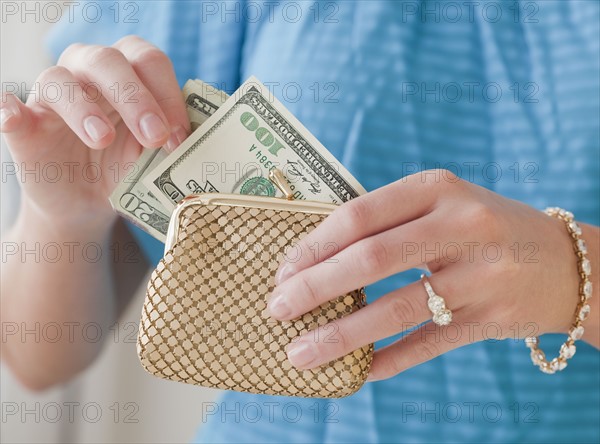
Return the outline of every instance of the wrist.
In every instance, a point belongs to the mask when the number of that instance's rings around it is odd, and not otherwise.
[[[588,336],[592,338],[589,342],[593,342],[593,337],[598,334],[598,325],[592,322],[584,323],[590,316],[592,308],[590,303],[593,296],[593,286],[591,276],[593,272],[587,243],[591,241],[597,250],[597,237],[594,236],[593,227],[585,227],[581,224],[576,222],[572,213],[558,207],[549,207],[544,211],[547,215],[564,223],[573,243],[573,249],[577,258],[577,273],[579,281],[578,301],[571,326],[568,331],[568,338],[560,348],[559,356],[551,360],[547,359],[545,353],[539,347],[539,337],[527,337],[524,342],[530,350],[531,361],[544,373],[551,374],[564,370],[567,366],[568,361],[576,354],[576,341],[582,339],[588,330],[592,330]],[[593,238],[584,239],[584,230]],[[591,256],[597,258],[597,251]]]
[[[582,339],[597,348],[600,348],[600,255],[600,228],[585,224],[580,224],[582,231],[582,238],[586,243],[588,251],[587,255],[592,267],[592,272],[588,279],[592,282],[593,288],[592,297],[587,301],[591,308],[590,314],[586,321],[585,332]]]
[[[49,215],[27,199],[23,199],[14,225],[11,230],[13,237],[24,240],[29,239],[39,241],[75,241],[96,242],[102,244],[110,241],[112,230],[117,218],[116,214],[99,214],[95,212],[75,211],[71,214],[55,215]]]

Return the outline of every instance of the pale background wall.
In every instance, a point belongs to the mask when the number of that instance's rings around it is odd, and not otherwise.
[[[137,324],[143,300],[142,287],[119,325],[118,340],[111,339],[95,365],[70,384],[40,394],[28,392],[20,386],[3,364],[0,369],[0,399],[1,405],[0,442],[41,443],[92,442],[100,443],[121,442],[189,442],[200,424],[203,403],[213,402],[218,391],[160,380],[145,373],[139,364],[135,351],[134,335],[128,336],[133,330],[133,323]],[[25,82],[30,86],[42,70],[51,63],[43,48],[43,38],[51,24],[43,21],[11,19],[0,20],[0,79],[3,85],[7,82]],[[2,233],[9,226],[18,203],[18,187],[14,181],[5,181],[3,176],[0,197],[2,208]],[[2,139],[2,162],[9,162],[5,143]],[[74,416],[69,417],[70,407]]]

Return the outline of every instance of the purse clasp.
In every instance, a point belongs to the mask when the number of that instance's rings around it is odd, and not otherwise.
[[[272,168],[268,173],[268,177],[277,187],[284,195],[287,200],[293,200],[293,192],[282,171],[276,168]]]

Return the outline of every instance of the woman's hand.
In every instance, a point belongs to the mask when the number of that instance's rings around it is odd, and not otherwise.
[[[23,191],[23,204],[36,219],[62,230],[109,227],[116,217],[108,202],[108,197],[114,188],[131,170],[131,163],[137,160],[143,147],[157,148],[167,143],[170,148],[177,146],[189,133],[189,124],[183,99],[170,61],[166,55],[154,46],[136,36],[127,36],[110,47],[75,44],[66,49],[56,65],[43,72],[36,81],[35,94],[30,94],[26,106],[12,94],[3,95],[1,105],[1,131],[5,135]]]
[[[42,73],[25,105],[11,94],[3,96],[0,106],[1,128],[13,157],[15,169],[22,188],[21,208],[16,222],[4,240],[29,252],[45,245],[59,246],[57,260],[32,260],[21,254],[8,255],[2,266],[2,322],[30,328],[41,325],[67,325],[75,319],[81,325],[95,324],[106,333],[124,309],[147,270],[147,263],[138,250],[133,256],[113,253],[115,248],[128,248],[134,241],[126,227],[115,223],[117,218],[108,201],[108,197],[118,183],[130,170],[127,165],[137,160],[143,146],[156,148],[166,143],[173,148],[186,137],[189,125],[184,102],[170,62],[166,55],[139,37],[126,37],[111,47],[72,45],[61,56],[57,65]],[[100,352],[104,340],[91,343],[80,335],[61,334],[58,341],[21,340],[21,335],[11,335],[3,345],[2,358],[24,384],[33,389],[42,389],[68,380],[91,363]],[[101,247],[97,260],[90,261],[81,253],[83,247],[93,242]]]
[[[302,253],[298,262],[283,262],[276,276],[276,287],[267,306],[272,317],[279,320],[293,319],[340,295],[403,271],[425,265],[433,272],[430,281],[435,292],[445,298],[446,305],[453,313],[452,324],[442,327],[430,323],[376,352],[369,380],[387,378],[458,347],[488,338],[526,337],[552,332],[567,332],[573,320],[579,292],[579,277],[572,242],[562,222],[528,206],[462,180],[445,170],[432,170],[410,176],[344,204],[298,244]],[[357,312],[322,328],[322,334],[307,333],[288,347],[288,358],[297,368],[312,368],[344,355],[364,345],[394,335],[431,319],[427,294],[420,280],[384,296]],[[327,337],[331,340],[315,340]]]

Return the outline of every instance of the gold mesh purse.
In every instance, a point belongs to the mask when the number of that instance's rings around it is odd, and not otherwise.
[[[171,219],[164,256],[152,274],[148,286],[139,327],[137,350],[142,366],[150,373],[166,379],[208,387],[262,394],[331,398],[347,396],[357,391],[365,381],[372,361],[373,345],[365,346],[329,363],[312,370],[296,370],[287,359],[285,348],[295,338],[309,331],[354,312],[366,304],[363,288],[341,296],[292,321],[276,322],[265,313],[267,299],[274,287],[274,275],[286,251],[321,222],[337,206],[325,203],[287,200],[283,198],[209,193],[186,197],[176,208]]]

